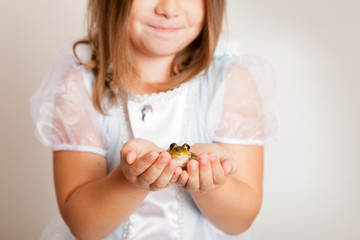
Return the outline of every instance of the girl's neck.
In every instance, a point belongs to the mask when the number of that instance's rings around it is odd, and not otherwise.
[[[138,94],[150,94],[158,91],[156,89],[154,86],[168,83],[170,80],[171,67],[174,57],[174,56],[157,57],[157,58],[140,55],[135,55],[135,63],[137,75],[135,77],[132,82],[130,92]]]

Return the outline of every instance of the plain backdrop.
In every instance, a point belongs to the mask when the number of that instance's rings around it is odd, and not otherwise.
[[[359,185],[360,155],[359,139],[360,133],[359,91],[360,87],[360,4],[359,0],[268,0],[228,0],[228,28],[240,41],[244,53],[257,55],[266,59],[274,66],[279,91],[280,133],[277,141],[266,145],[264,189],[264,200],[262,209],[252,228],[260,240],[313,240],[324,239],[331,240],[344,239],[351,240],[360,239],[360,189]],[[30,117],[28,102],[60,49],[69,44],[84,34],[84,20],[85,0],[43,0],[21,1],[0,0],[0,103],[1,109],[0,130],[0,239],[38,239],[44,227],[57,210],[53,185],[51,152],[34,139],[34,127]]]

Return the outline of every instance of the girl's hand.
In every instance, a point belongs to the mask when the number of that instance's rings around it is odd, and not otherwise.
[[[121,160],[120,162],[120,166],[126,179],[136,187],[147,190],[157,190],[165,188],[176,182],[182,171],[180,167],[177,164],[175,160],[172,160],[170,154],[149,141],[142,139],[132,139],[124,145],[120,153]]]
[[[182,186],[186,190],[193,192],[205,192],[210,191],[216,189],[220,187],[225,183],[226,177],[231,174],[235,173],[237,167],[235,162],[227,152],[217,144],[196,144],[191,147],[191,151],[195,153],[200,153],[198,156],[198,161],[194,160],[190,160],[187,166],[187,170],[183,172],[180,176],[177,181],[177,185]]]

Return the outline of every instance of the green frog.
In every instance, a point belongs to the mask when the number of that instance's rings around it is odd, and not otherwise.
[[[186,169],[187,163],[192,159],[197,160],[197,155],[191,152],[190,151],[190,146],[186,143],[185,142],[182,146],[178,146],[176,143],[172,143],[167,151],[168,152],[171,154],[172,158],[176,160],[178,164],[182,169]]]

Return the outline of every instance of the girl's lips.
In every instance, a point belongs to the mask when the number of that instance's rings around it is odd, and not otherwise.
[[[157,26],[150,26],[150,27],[159,32],[164,33],[169,33],[167,34],[173,33],[179,30],[179,28],[173,28]]]

